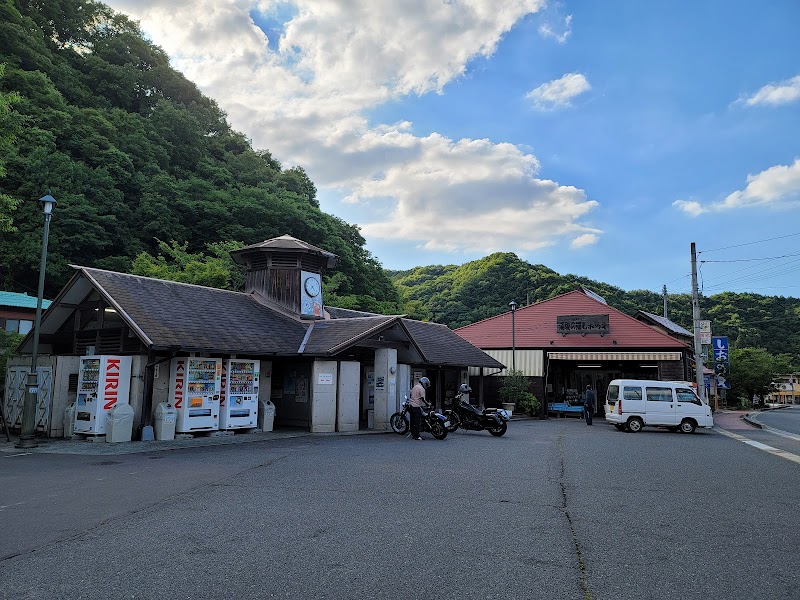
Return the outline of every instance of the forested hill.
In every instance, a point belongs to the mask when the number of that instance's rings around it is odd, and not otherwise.
[[[507,311],[509,302],[514,298],[520,307],[574,290],[582,285],[603,296],[610,306],[632,315],[638,310],[663,315],[663,297],[659,294],[644,290],[626,291],[608,284],[573,275],[561,275],[542,265],[532,265],[511,253],[498,253],[460,266],[425,266],[406,271],[390,271],[389,275],[399,288],[407,311],[415,313],[418,317],[431,319],[455,328]],[[700,298],[702,318],[712,320],[713,335],[728,335],[732,348],[755,347],[767,349],[772,354],[788,353],[800,360],[800,299],[748,294],[723,293]],[[668,317],[692,332],[692,314],[691,297],[687,294],[670,294],[668,298]]]
[[[52,298],[73,273],[69,263],[130,272],[133,259],[142,252],[157,253],[160,241],[182,245],[188,253],[205,252],[209,244],[250,244],[287,233],[340,255],[340,264],[326,281],[327,299],[345,307],[398,313],[397,293],[376,259],[366,249],[358,228],[319,210],[315,186],[300,167],[286,169],[265,150],[254,150],[246,136],[229,128],[224,112],[170,65],[165,53],[144,38],[138,24],[100,4],[87,0],[0,0],[0,64],[5,64],[5,73],[0,79],[0,176],[0,217],[11,217],[15,230],[3,232],[0,241],[0,289],[36,293],[44,217],[36,200],[50,191],[58,202],[51,226],[45,295]],[[11,101],[11,112],[3,110],[4,100]]]

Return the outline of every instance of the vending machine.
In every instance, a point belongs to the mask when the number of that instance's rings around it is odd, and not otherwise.
[[[220,410],[220,423],[219,428],[223,430],[251,428],[257,428],[260,360],[247,359],[230,359],[223,362],[221,405]]]
[[[129,398],[132,362],[132,356],[123,356],[100,355],[80,357],[74,426],[74,433],[94,435],[106,434],[106,417],[109,410],[120,404],[129,404]]]
[[[176,357],[171,361],[170,388],[172,402],[177,411],[176,432],[186,433],[217,430],[219,426],[220,392],[221,385],[222,359],[194,357]]]

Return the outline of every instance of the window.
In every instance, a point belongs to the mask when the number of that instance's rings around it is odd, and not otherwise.
[[[14,333],[27,334],[31,329],[33,325],[33,321],[29,320],[11,319],[5,319],[5,323],[3,328],[5,332]]]
[[[677,388],[676,391],[678,402],[685,402],[697,404],[701,404],[700,400],[697,396],[692,389],[684,388]]]
[[[619,394],[619,386],[615,385],[610,385],[607,390],[606,399],[607,404],[616,404]]]
[[[673,402],[672,388],[652,387],[647,387],[646,390],[647,396],[647,400],[651,402]]]
[[[623,400],[642,400],[642,391],[640,387],[629,387],[625,386],[623,389]]]

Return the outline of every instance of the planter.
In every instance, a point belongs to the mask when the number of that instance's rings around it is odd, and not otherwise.
[[[503,409],[507,411],[509,415],[510,418],[511,416],[515,407],[515,403],[502,403]]]

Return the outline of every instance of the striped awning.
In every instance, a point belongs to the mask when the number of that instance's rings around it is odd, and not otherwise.
[[[578,352],[548,352],[548,358],[552,360],[588,361],[681,361],[681,352],[614,352],[592,351],[580,351]]]

